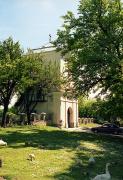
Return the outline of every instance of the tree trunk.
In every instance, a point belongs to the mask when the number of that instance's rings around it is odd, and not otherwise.
[[[2,117],[1,127],[4,127],[5,129],[6,125],[6,119],[8,108],[8,103],[5,103],[4,106]]]
[[[27,117],[27,122],[29,126],[31,123],[31,118],[29,109],[27,107],[26,111]]]

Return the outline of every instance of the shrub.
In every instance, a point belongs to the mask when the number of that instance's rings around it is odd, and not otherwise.
[[[93,107],[93,105],[95,102],[95,100],[93,99],[88,99],[84,97],[81,96],[81,98],[80,96],[78,101],[79,107],[79,116],[80,118],[85,117],[94,117],[95,115],[95,111]]]

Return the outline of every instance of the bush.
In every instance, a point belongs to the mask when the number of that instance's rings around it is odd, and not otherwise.
[[[78,101],[79,111],[79,116],[80,118],[85,117],[95,117],[95,111],[93,107],[93,105],[95,102],[96,101],[92,99],[88,99],[86,98],[81,96],[81,98],[80,96]]]
[[[108,100],[104,100],[96,99],[98,100],[92,99],[88,99],[84,97],[81,96],[79,99],[79,116],[80,118],[85,117],[94,118],[94,122],[97,123],[103,124],[105,122],[110,122],[117,123],[119,122],[122,126],[123,122],[123,110],[122,112],[123,107],[123,103],[119,104],[115,98],[113,100],[113,98]],[[121,120],[118,120],[119,119]]]

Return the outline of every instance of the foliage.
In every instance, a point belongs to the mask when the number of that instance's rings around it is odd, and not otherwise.
[[[100,95],[105,94],[106,104],[109,99],[109,104],[111,107],[110,111],[114,111],[112,112],[115,113],[114,108],[116,112],[115,116],[123,117],[123,111],[121,111],[123,104],[123,74],[122,70],[123,56],[123,29],[122,31],[123,23],[123,5],[121,1],[122,0],[81,0],[78,9],[78,15],[75,17],[72,12],[68,12],[64,17],[63,15],[64,21],[63,26],[61,30],[58,30],[58,37],[55,43],[60,51],[61,50],[63,54],[68,54],[70,58],[66,58],[68,66],[68,70],[71,75],[70,77],[74,83],[75,89],[75,93],[80,94],[85,94],[89,93],[93,89],[100,89]]]
[[[117,108],[117,103],[116,101],[112,102],[108,100],[109,101],[101,100],[97,100],[93,105],[93,109],[95,109],[95,114],[96,122],[100,122],[102,123],[106,121],[108,121],[112,122],[116,124],[118,123],[122,124],[122,111],[121,106],[119,109],[119,105]],[[114,105],[115,102],[115,107]]]
[[[17,114],[17,111],[15,107],[13,106],[9,108],[8,111],[8,112],[12,113]]]
[[[4,108],[3,110],[2,123],[1,125],[5,127],[6,125],[6,114],[8,110],[8,106],[13,96],[14,95],[19,91],[24,91],[24,89],[32,85],[36,80],[36,75],[39,71],[40,67],[40,65],[39,63],[37,67],[36,61],[34,61],[28,56],[24,56],[22,49],[21,50],[19,42],[14,42],[12,38],[9,38],[2,42],[0,42],[0,69],[1,67],[0,76],[0,100],[1,106],[2,104]]]
[[[19,124],[19,116],[17,112],[16,108],[12,107],[10,108],[8,108],[8,110],[6,114],[6,125],[7,127],[12,126],[16,124],[16,125]],[[1,122],[3,113],[3,109],[0,109],[0,124]]]
[[[59,91],[61,84],[62,81],[60,72],[59,67],[59,66],[56,61],[53,61],[51,60],[47,62],[46,63],[44,58],[42,66],[42,73],[39,77],[39,81],[38,83],[41,89],[41,90],[45,91],[46,94],[53,91]],[[43,59],[43,54],[42,57]]]
[[[109,122],[118,123],[118,121],[121,125],[122,123],[122,109],[120,109],[116,108],[116,106],[117,102],[113,101],[112,102],[108,100],[106,101],[107,100],[94,99],[90,99],[86,97],[80,96],[78,100],[79,110],[79,116],[80,118],[85,117],[92,117],[94,118],[94,122],[99,123]],[[118,115],[121,113],[121,116]],[[115,102],[115,107],[114,105]]]
[[[95,112],[97,111],[93,108],[93,104],[95,103],[95,100],[93,99],[89,99],[85,97],[81,96],[80,96],[78,100],[79,113],[79,117],[95,117]]]
[[[6,125],[7,127],[11,126],[15,126],[15,125],[19,124],[20,120],[20,118],[15,107],[11,107],[10,109],[9,107],[6,117]]]

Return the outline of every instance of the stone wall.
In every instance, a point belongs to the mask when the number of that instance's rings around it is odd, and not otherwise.
[[[93,123],[94,122],[94,118],[86,118],[82,117],[84,118],[79,118],[79,124],[84,124]]]

